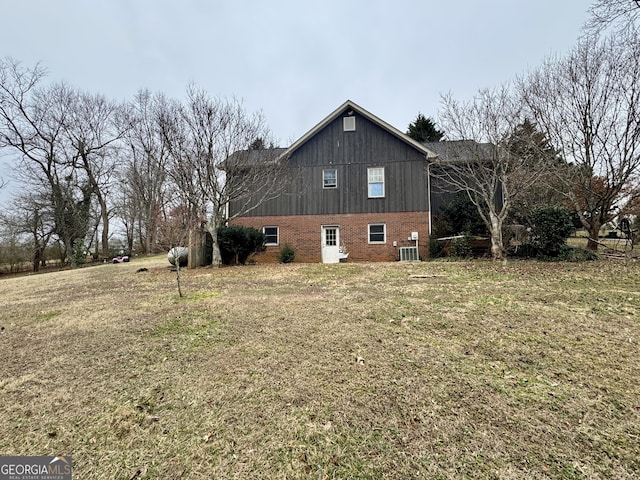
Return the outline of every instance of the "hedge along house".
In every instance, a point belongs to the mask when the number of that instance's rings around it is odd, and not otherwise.
[[[427,164],[438,157],[434,151],[411,138],[351,101],[346,101],[282,153],[279,160],[287,163],[294,176],[287,189],[275,198],[259,203],[248,214],[236,217],[229,223],[261,229],[266,235],[266,251],[255,257],[258,262],[278,262],[280,249],[287,243],[296,250],[296,261],[334,263],[342,261],[389,261],[428,257],[430,214],[430,188]],[[229,203],[229,218],[233,217],[239,207],[233,201]]]

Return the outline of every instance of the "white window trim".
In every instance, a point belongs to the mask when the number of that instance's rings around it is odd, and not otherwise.
[[[367,170],[367,188],[368,198],[385,198],[385,171],[384,167],[368,167]],[[371,182],[371,174],[372,170],[382,170],[382,195],[371,195],[370,187],[372,183],[380,183],[379,181]]]
[[[337,170],[336,168],[330,168],[326,169],[323,169],[322,179],[323,189],[335,189],[338,187]],[[326,171],[328,171],[331,170],[335,172],[335,185],[331,186],[326,186],[325,183],[325,178],[324,176]]]
[[[368,244],[386,244],[387,242],[386,225],[385,223],[371,223],[373,224],[368,224],[367,234]],[[384,240],[382,241],[371,241],[371,227],[373,226],[382,226],[383,228],[383,236]]]
[[[277,226],[264,226],[262,230],[263,233],[266,237],[266,232],[264,231],[268,228],[275,228],[276,230],[276,243],[273,243],[265,242],[265,246],[278,246],[279,244],[279,227]]]

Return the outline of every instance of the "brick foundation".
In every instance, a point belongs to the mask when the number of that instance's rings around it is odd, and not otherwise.
[[[321,234],[323,225],[334,225],[340,228],[340,242],[347,250],[349,254],[347,261],[398,261],[400,247],[415,246],[415,241],[408,241],[411,232],[419,232],[419,254],[422,259],[426,259],[429,253],[428,212],[395,212],[397,213],[373,214],[311,215],[241,217],[234,219],[230,224],[252,227],[260,230],[266,226],[279,226],[279,246],[267,246],[266,251],[255,256],[255,260],[260,263],[277,262],[280,250],[285,243],[289,243],[296,251],[295,262],[312,263],[322,261]],[[368,244],[368,224],[386,224],[386,244]],[[395,240],[397,246],[392,245]]]

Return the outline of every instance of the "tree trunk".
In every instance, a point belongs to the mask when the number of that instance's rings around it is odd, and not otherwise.
[[[591,251],[597,251],[598,247],[599,234],[600,230],[600,225],[596,224],[593,224],[589,226],[588,232],[589,236],[586,248]]]
[[[143,222],[141,218],[137,220],[137,232],[138,242],[141,254],[147,254],[148,252],[146,248],[146,239],[143,233],[143,227],[142,229]]]
[[[41,253],[42,251],[40,245],[36,242],[34,249],[33,262],[33,273],[38,272],[40,267],[42,258]]]
[[[33,272],[38,272],[40,267],[41,259],[41,248],[38,236],[38,227],[40,223],[40,218],[39,211],[35,207],[32,227],[33,243],[34,247],[33,256]]]
[[[502,221],[499,216],[493,212],[489,213],[491,224],[490,232],[491,242],[491,246],[492,258],[494,261],[501,260],[505,260],[505,251],[503,242],[502,227]]]
[[[109,214],[107,205],[105,200],[102,195],[98,195],[98,200],[100,205],[102,224],[103,225],[101,242],[102,244],[102,254],[103,258],[109,258],[109,244],[108,246],[109,238]]]
[[[212,237],[212,265],[217,266],[221,265],[222,261],[221,255],[217,238],[217,232],[218,226],[213,222],[209,223],[211,226],[209,230]]]
[[[204,266],[203,257],[204,259],[203,245],[204,241],[202,229],[197,227],[189,232],[188,247],[189,250],[188,255],[188,269],[192,269]]]
[[[93,258],[94,261],[98,261],[100,256],[99,247],[100,249],[100,244],[98,236],[98,226],[100,225],[97,225],[95,231],[95,245],[94,249]]]
[[[133,225],[130,230],[129,228],[126,233],[127,241],[127,252],[125,252],[129,255],[133,255],[134,240],[134,236]]]
[[[176,274],[177,286],[180,299],[181,298],[183,297],[183,293],[181,287],[181,274],[180,259],[178,258],[177,257],[175,267],[176,265]]]

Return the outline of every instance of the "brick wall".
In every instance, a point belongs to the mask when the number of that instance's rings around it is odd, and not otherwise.
[[[280,250],[285,243],[289,243],[296,251],[295,262],[322,262],[321,241],[322,225],[334,225],[339,227],[341,245],[345,246],[349,254],[348,261],[394,261],[398,259],[398,248],[406,246],[415,246],[415,241],[407,241],[413,231],[419,232],[419,252],[422,259],[428,258],[428,212],[399,212],[401,213],[369,214],[314,215],[241,217],[234,219],[231,224],[252,227],[260,230],[265,226],[279,226],[279,246],[268,246],[266,251],[254,257],[257,262],[277,262]],[[386,223],[386,244],[368,244],[368,225],[373,223],[377,224]],[[395,240],[398,246],[392,245]]]

